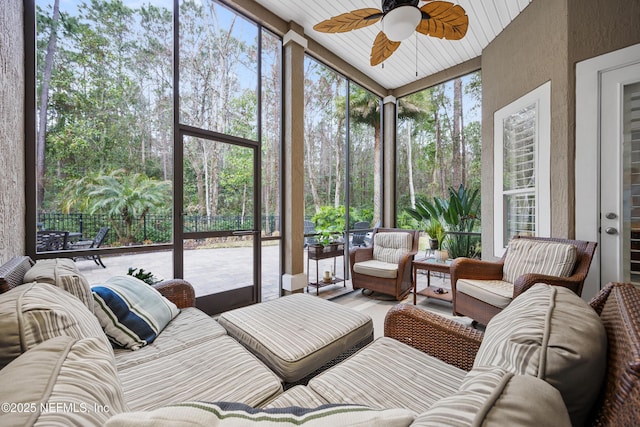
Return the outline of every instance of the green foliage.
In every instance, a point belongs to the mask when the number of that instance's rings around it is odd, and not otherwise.
[[[346,210],[344,204],[337,207],[329,206],[322,206],[316,214],[312,216],[311,221],[315,223],[316,228],[321,230],[326,229],[342,232],[345,230],[345,212]],[[350,229],[352,229],[355,223],[363,221],[371,223],[373,219],[373,213],[371,209],[358,209],[352,208],[350,211]]]
[[[453,232],[445,237],[440,233],[439,246],[448,250],[450,258],[477,256],[479,239],[475,236],[454,233],[468,233],[478,231],[479,223],[480,199],[478,190],[469,190],[464,185],[460,185],[457,190],[452,187],[448,189],[449,198],[445,199],[435,196],[432,201],[426,200],[416,200],[416,209],[406,207],[405,211],[415,219],[421,222],[430,237],[435,238],[428,230],[438,235],[438,225],[444,230],[439,233],[448,232]]]
[[[145,272],[143,268],[138,269],[130,267],[128,269],[127,275],[129,275],[137,278],[150,285],[156,284],[159,280],[150,272]]]
[[[171,196],[171,183],[167,181],[159,181],[137,173],[131,174],[120,168],[107,174],[100,173],[90,174],[75,182],[71,182],[65,187],[62,197],[62,206],[66,212],[74,208],[80,211],[87,211],[91,214],[98,212],[109,215],[111,219],[111,225],[122,244],[132,243],[136,241],[135,237],[147,213],[153,208],[156,213],[170,206]],[[122,219],[122,223],[117,220]]]

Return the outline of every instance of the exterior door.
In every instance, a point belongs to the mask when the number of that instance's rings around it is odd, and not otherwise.
[[[601,178],[600,201],[600,283],[605,284],[611,281],[622,281],[640,284],[640,63],[602,73],[601,80],[600,174]]]
[[[182,277],[195,287],[197,307],[212,315],[260,301],[260,257],[261,253],[260,230],[260,150],[257,142],[211,133],[196,132],[192,134],[185,133],[182,137],[183,159],[183,176],[181,218],[182,245],[176,244],[176,264],[183,267]]]

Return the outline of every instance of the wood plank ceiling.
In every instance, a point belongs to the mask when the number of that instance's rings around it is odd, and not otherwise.
[[[336,15],[360,8],[381,8],[381,2],[377,0],[335,0],[331,1],[319,0],[261,0],[260,4],[286,21],[293,21],[304,27],[305,35],[313,39],[364,73],[387,89],[394,89],[451,67],[481,55],[482,51],[532,0],[458,0],[453,2],[462,6],[469,17],[469,28],[465,37],[459,41],[449,41],[430,37],[417,33],[404,41],[396,52],[382,65],[372,67],[369,63],[369,58],[374,39],[381,28],[380,23],[346,33],[334,34],[321,33],[313,30],[315,24]],[[419,7],[426,2],[421,1]]]

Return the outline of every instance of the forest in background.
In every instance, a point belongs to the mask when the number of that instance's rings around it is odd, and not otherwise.
[[[142,241],[135,229],[146,215],[171,215],[173,144],[173,43],[172,10],[152,1],[134,8],[119,0],[79,2],[76,10],[59,10],[59,0],[37,2],[38,160],[38,204],[40,213],[84,213],[128,217],[129,232],[119,224],[121,244]],[[180,19],[180,123],[254,141],[260,136],[262,156],[262,204],[264,217],[279,216],[281,40],[215,2],[182,1]],[[347,162],[348,158],[351,223],[363,219],[374,225],[380,218],[381,137],[380,98],[309,57],[305,62],[305,203],[306,217],[344,215]],[[421,197],[443,196],[449,187],[462,184],[479,189],[480,173],[480,122],[464,114],[480,106],[480,76],[479,72],[398,100],[397,161],[398,225],[418,227],[403,211]],[[245,149],[188,136],[184,142],[184,210],[189,216],[239,216],[251,209],[252,163]],[[262,42],[262,81],[258,81],[258,42]],[[258,84],[261,88],[262,127],[258,129]]]

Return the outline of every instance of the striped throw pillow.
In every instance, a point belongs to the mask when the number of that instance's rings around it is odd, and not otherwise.
[[[82,301],[92,313],[94,311],[93,300],[89,283],[85,277],[79,271],[74,261],[66,258],[56,258],[36,261],[35,265],[28,270],[24,276],[24,283],[36,282],[43,283],[47,283],[61,288],[68,292]]]
[[[397,264],[405,253],[411,251],[412,247],[412,236],[410,233],[402,232],[381,232],[374,235],[373,257],[375,260]]]
[[[528,273],[540,274],[558,277],[567,277],[572,273],[577,257],[577,249],[575,245],[562,243],[551,242],[547,242],[525,239],[513,239],[509,244],[507,254],[505,258],[503,270],[503,280],[512,283],[514,283],[518,277]]]
[[[560,391],[574,425],[584,425],[599,392],[606,371],[607,343],[606,331],[597,313],[584,301],[569,289],[545,284],[536,284],[515,299],[502,311],[490,320],[474,362],[474,367],[485,366],[497,366],[517,375],[530,375],[544,380]]]
[[[425,412],[419,415],[411,427],[451,427],[480,426],[559,427],[567,427],[571,425],[567,411],[557,390],[542,380],[529,376],[518,376],[496,367],[478,367],[468,373],[458,392],[438,401]]]
[[[157,427],[182,425],[216,427],[216,426],[233,427],[271,426],[276,427],[296,426],[319,427],[329,426],[334,427],[361,426],[374,427],[401,427],[410,425],[415,417],[412,411],[405,409],[376,409],[358,405],[327,404],[313,409],[296,407],[265,409],[256,409],[240,403],[222,402],[211,403],[199,402],[188,402],[172,405],[151,411],[122,413],[111,418],[107,423],[106,427],[122,427],[151,426]]]
[[[11,402],[14,407],[0,413],[0,424],[4,426],[102,426],[111,416],[127,410],[110,345],[97,338],[85,338],[80,340],[67,336],[59,336],[46,341],[24,353],[0,371],[0,402]]]
[[[37,345],[52,338],[60,336],[68,336],[78,339],[93,337],[100,339],[108,350],[112,351],[110,344],[94,314],[79,300],[60,288],[50,284],[33,282],[18,286],[0,296],[0,369],[24,352]]]
[[[178,315],[179,311],[175,304],[167,299],[151,286],[132,276],[113,276],[103,284],[92,287],[95,304],[95,314],[106,334],[113,343],[120,347],[136,350],[154,341],[157,336],[174,317]]]

